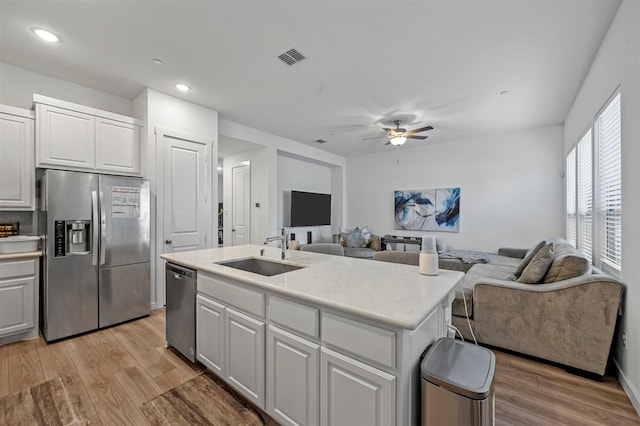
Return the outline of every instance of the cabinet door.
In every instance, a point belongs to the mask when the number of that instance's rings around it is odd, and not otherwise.
[[[396,417],[396,380],[394,376],[331,350],[322,347],[321,360],[321,424],[334,426],[363,425],[379,426],[394,425]]]
[[[216,373],[222,378],[225,374],[225,334],[224,317],[225,309],[224,305],[219,304],[208,298],[198,295],[196,299],[196,345],[197,359],[212,371]]]
[[[35,182],[33,123],[33,119],[9,114],[0,113],[0,209],[10,209],[31,210],[35,208],[34,186]]]
[[[37,166],[41,167],[58,166],[74,169],[95,169],[95,118],[91,115],[52,106],[40,104],[36,104],[36,117],[37,131],[36,136]]]
[[[262,322],[226,307],[226,353],[227,381],[252,402],[264,409],[265,367],[265,324]]]
[[[140,169],[139,165],[140,161],[140,127],[135,125],[97,117],[95,118],[96,133],[96,168],[101,170],[114,171],[129,174],[138,174]]]
[[[319,345],[284,331],[273,326],[269,326],[267,352],[267,412],[283,425],[301,425],[316,426],[319,421],[318,398],[319,376]]]
[[[28,330],[34,327],[34,294],[36,278],[33,276],[10,279],[6,279],[0,280],[0,337],[1,337]]]

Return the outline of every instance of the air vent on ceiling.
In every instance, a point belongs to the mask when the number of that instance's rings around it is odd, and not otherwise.
[[[321,144],[327,143],[327,141],[322,139],[318,139],[313,142],[315,142]]]
[[[277,57],[288,65],[291,66],[307,58],[301,53],[294,48],[293,48]]]

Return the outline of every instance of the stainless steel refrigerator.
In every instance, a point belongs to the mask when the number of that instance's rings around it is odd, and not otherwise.
[[[51,341],[112,325],[149,314],[150,310],[150,218],[148,181],[139,178],[53,170],[46,170],[39,181],[40,194],[38,220],[45,236],[41,292],[41,330],[46,340]]]

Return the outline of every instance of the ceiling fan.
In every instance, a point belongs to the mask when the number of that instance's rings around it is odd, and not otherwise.
[[[405,143],[407,139],[416,139],[423,140],[427,138],[428,136],[417,135],[415,134],[430,130],[434,130],[432,126],[427,126],[422,128],[411,130],[407,130],[399,127],[402,120],[394,120],[393,122],[396,126],[396,128],[384,128],[383,130],[387,131],[389,135],[389,140],[385,145],[391,144],[397,146],[399,146]]]

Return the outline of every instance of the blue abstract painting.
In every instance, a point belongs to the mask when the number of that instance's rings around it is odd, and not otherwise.
[[[424,231],[436,231],[459,232],[460,187],[456,188],[445,188],[418,190],[400,190],[394,191],[395,204],[394,223],[394,229]]]

